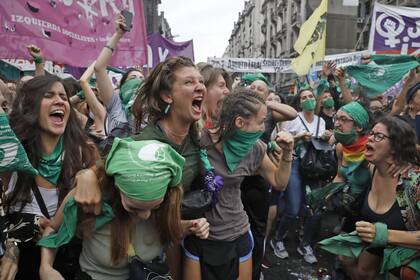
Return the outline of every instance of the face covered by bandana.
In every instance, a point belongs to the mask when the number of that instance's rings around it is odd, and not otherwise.
[[[334,99],[331,97],[324,99],[322,102],[323,107],[328,108],[333,108],[335,104]]]
[[[306,111],[314,111],[316,106],[316,100],[312,98],[304,100],[301,104],[303,110]]]

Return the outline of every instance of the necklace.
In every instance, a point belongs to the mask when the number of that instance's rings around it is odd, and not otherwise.
[[[189,132],[188,130],[186,133],[182,134],[178,134],[174,132],[165,125],[166,124],[160,123],[162,124],[162,128],[163,128],[165,132],[167,132],[176,137],[183,138],[187,136]]]

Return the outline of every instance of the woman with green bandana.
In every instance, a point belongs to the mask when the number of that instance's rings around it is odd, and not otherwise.
[[[39,251],[35,243],[42,228],[55,214],[56,210],[72,187],[75,175],[80,170],[94,165],[98,155],[95,146],[88,142],[77,121],[77,117],[70,104],[68,93],[60,78],[51,75],[32,78],[19,89],[9,121],[4,113],[0,113],[0,145],[2,152],[0,171],[3,184],[7,187],[8,225],[5,245],[6,251],[1,262],[0,273],[1,279],[38,279],[38,274],[40,258]]]
[[[275,164],[270,160],[266,153],[267,146],[259,140],[264,130],[264,122],[267,112],[267,107],[264,101],[253,91],[247,89],[243,89],[229,95],[223,100],[217,127],[213,129],[202,131],[201,144],[206,150],[209,163],[213,167],[215,174],[223,179],[223,186],[218,196],[218,200],[205,215],[210,224],[210,232],[208,240],[203,240],[189,235],[184,241],[185,260],[184,265],[184,279],[218,279],[222,280],[251,279],[252,275],[252,255],[253,241],[248,218],[242,204],[240,186],[245,176],[259,174],[270,184],[278,190],[283,190],[287,184],[292,159],[293,137],[285,132],[280,132],[276,138],[276,143],[282,150],[282,154]]]
[[[132,113],[131,108],[144,79],[144,76],[140,69],[132,68],[128,69],[120,81],[119,89],[120,89],[119,95],[114,92],[112,82],[107,73],[107,67],[110,63],[113,51],[116,49],[119,41],[125,34],[125,18],[120,14],[115,23],[116,31],[101,51],[96,61],[94,68],[101,100],[102,100],[107,110],[107,133],[110,135],[115,128],[121,129],[128,124],[133,127]],[[129,135],[122,135],[119,137],[124,137]]]
[[[288,254],[283,241],[286,236],[289,229],[296,220],[302,207],[305,189],[306,184],[315,188],[319,183],[312,180],[304,180],[300,171],[300,161],[306,153],[306,148],[312,137],[315,137],[318,125],[319,123],[318,136],[324,138],[325,130],[325,121],[315,114],[316,100],[310,87],[307,84],[306,87],[301,88],[297,97],[301,110],[297,118],[291,121],[285,122],[281,125],[283,130],[289,132],[294,136],[295,146],[291,175],[289,180],[287,189],[281,194],[279,205],[284,209],[277,225],[277,231],[276,238],[271,240],[271,245],[276,256],[281,259],[288,258]],[[312,263],[318,262],[311,247],[312,237],[317,231],[317,225],[319,221],[319,216],[312,216],[305,219],[304,237],[298,248],[299,252],[304,258],[305,262]]]
[[[185,194],[195,187],[194,181],[200,176],[201,161],[199,155],[200,148],[196,124],[201,119],[204,99],[206,95],[206,89],[201,75],[190,58],[182,57],[172,57],[157,65],[149,74],[140,90],[140,92],[133,105],[132,109],[140,133],[132,137],[135,141],[148,140],[156,140],[168,144],[185,158],[185,162],[182,177],[182,187]],[[206,237],[208,224],[205,218],[182,221],[185,234],[194,234],[202,238]],[[168,261],[174,279],[181,279],[180,272],[182,257],[180,246],[174,246],[168,249]],[[96,174],[90,170],[88,170],[78,178],[78,185],[88,193],[93,191],[100,194]],[[146,127],[141,125],[147,123]]]
[[[335,112],[335,102],[329,90],[330,89],[324,89],[321,94],[317,97],[317,104],[316,113],[325,121],[326,127],[325,125],[326,130],[330,131],[331,133],[334,128],[334,123],[333,119]]]
[[[362,200],[359,217],[355,225],[357,230],[349,234],[334,237],[321,242],[321,248],[339,255],[346,271],[352,279],[376,279],[379,273],[387,279],[396,279],[392,274],[401,279],[418,279],[420,275],[420,205],[419,158],[416,152],[416,138],[414,130],[407,124],[397,118],[385,117],[378,122],[370,132],[364,153],[365,160],[370,163],[369,169],[372,176],[372,182]],[[399,176],[391,176],[388,171],[390,162],[396,162],[400,165],[412,164],[412,168]],[[405,271],[411,272],[412,278],[403,278]]]
[[[40,267],[41,280],[62,279],[52,266],[54,259],[54,249],[66,244],[77,233],[81,234],[83,239],[82,250],[80,257],[80,270],[77,274],[78,279],[112,280],[129,279],[131,275],[129,266],[134,256],[138,256],[144,263],[160,263],[164,269],[164,247],[179,243],[183,233],[180,215],[180,207],[182,196],[182,172],[185,159],[180,155],[169,145],[155,140],[143,141],[135,141],[116,138],[106,160],[104,168],[98,170],[103,194],[102,213],[91,221],[87,218],[81,220],[73,196],[73,192],[69,194],[52,222],[50,230],[55,232],[40,240],[38,244],[43,247],[41,269]]]

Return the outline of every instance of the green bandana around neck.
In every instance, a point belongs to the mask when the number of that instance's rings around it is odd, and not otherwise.
[[[328,108],[333,108],[335,104],[334,99],[332,98],[327,98],[328,99],[324,99],[322,102],[323,107]]]
[[[229,173],[233,173],[233,172],[242,160],[250,151],[257,141],[262,135],[264,131],[250,132],[243,131],[236,129],[232,136],[227,139],[223,139],[223,151],[226,161]]]
[[[60,176],[62,167],[62,162],[64,157],[63,146],[64,138],[61,136],[55,147],[53,151],[50,156],[44,155],[40,155],[38,170],[40,176],[41,176],[49,182],[56,185]]]
[[[352,131],[345,133],[334,129],[333,134],[334,132],[334,136],[337,141],[338,142],[344,145],[349,145],[351,144],[357,139],[358,135],[355,129],[353,127]]]
[[[139,79],[135,78],[137,79],[132,79],[125,82],[121,88],[120,91],[120,97],[122,101],[124,109],[127,114],[131,111],[131,108],[137,95],[139,89],[143,82],[143,80]]]
[[[369,116],[368,112],[364,109],[364,107],[357,102],[353,101],[341,107],[340,110],[348,114],[354,121],[358,126],[364,130],[368,129],[369,125]]]
[[[312,98],[308,99],[307,99],[302,102],[302,109],[305,111],[314,111],[316,106],[316,100]]]
[[[115,138],[111,150],[108,155],[105,166],[107,175],[114,177],[115,184],[122,193],[129,197],[137,200],[148,201],[156,200],[162,198],[165,194],[168,187],[174,187],[180,184],[182,177],[182,172],[185,161],[185,159],[180,155],[169,145],[155,140],[135,141],[131,141],[119,138]]]

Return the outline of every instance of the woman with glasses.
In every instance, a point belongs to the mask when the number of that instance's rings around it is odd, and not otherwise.
[[[362,241],[366,242],[369,247],[361,252],[357,260],[344,257],[341,257],[342,262],[351,279],[375,279],[381,267],[386,274],[391,268],[399,278],[404,279],[400,271],[400,265],[391,265],[397,263],[404,263],[409,266],[401,271],[410,271],[414,275],[420,276],[420,261],[419,257],[420,241],[420,196],[419,173],[419,157],[416,151],[416,138],[415,131],[404,121],[391,117],[385,117],[376,124],[368,135],[366,147],[364,154],[365,160],[370,163],[369,170],[372,176],[372,183],[368,188],[361,207],[359,221],[355,223],[357,235]],[[388,173],[389,164],[395,162],[401,165],[410,164],[414,166],[400,176],[393,176]]]

